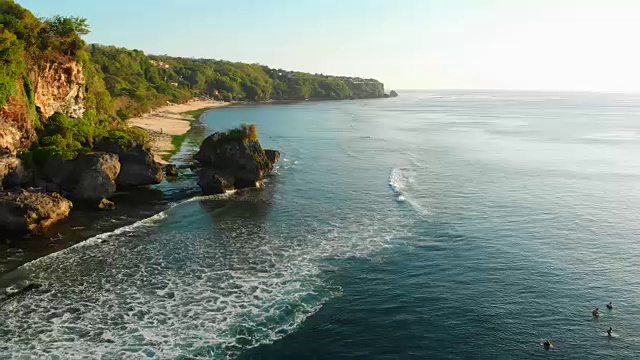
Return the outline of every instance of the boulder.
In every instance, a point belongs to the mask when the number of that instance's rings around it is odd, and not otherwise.
[[[397,97],[398,95],[398,93],[396,91],[392,90],[391,89],[389,96],[392,97]]]
[[[18,187],[22,187],[31,182],[33,177],[31,171],[24,165],[20,159],[16,159],[12,165],[11,165],[10,169],[2,181],[2,186],[7,189]]]
[[[115,210],[116,206],[113,202],[106,199],[102,199],[99,204],[98,207],[100,210],[104,210],[106,211],[111,210]]]
[[[153,156],[150,151],[146,150],[142,144],[134,144],[131,149],[125,149],[120,145],[108,139],[102,139],[94,145],[94,149],[101,151],[117,154],[119,157],[121,168],[120,173],[116,180],[117,187],[128,188],[138,186],[157,184],[163,180],[164,176],[161,165],[155,161]]]
[[[204,168],[197,172],[198,178],[198,185],[201,187],[202,191],[205,195],[218,194],[224,193],[227,191],[234,189],[234,180],[233,176],[221,172],[215,169]]]
[[[165,172],[166,176],[171,177],[177,177],[178,175],[178,167],[174,164],[167,164],[165,168]]]
[[[383,98],[389,98],[390,96],[390,95],[385,93],[384,95],[383,93]]]
[[[0,228],[14,232],[38,232],[67,217],[73,205],[70,201],[57,194],[50,194],[30,192],[22,190],[14,192],[4,192],[0,193]]]
[[[268,157],[256,137],[255,133],[251,134],[249,130],[255,132],[255,128],[246,127],[242,129],[236,129],[225,132],[216,132],[205,139],[194,158],[198,162],[200,167],[197,171],[200,186],[204,193],[210,194],[223,192],[227,190],[260,186],[262,179],[272,171],[274,162],[279,156],[279,152],[271,151]]]
[[[46,161],[40,170],[39,178],[47,182],[54,183],[60,185],[72,174],[74,170],[75,162],[73,161],[65,160],[58,156],[53,156]]]
[[[280,158],[280,152],[276,150],[264,150],[265,154],[267,158],[271,164],[274,164],[278,162]]]
[[[104,198],[112,196],[116,190],[116,180],[121,170],[121,165],[119,161],[118,155],[107,153],[95,152],[78,156],[73,162],[74,165],[72,173],[63,181],[62,189],[69,193],[70,198],[85,201],[99,201]]]

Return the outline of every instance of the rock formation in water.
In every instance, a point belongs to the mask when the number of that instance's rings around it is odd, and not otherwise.
[[[279,152],[270,150],[263,150],[257,138],[255,126],[251,125],[236,129],[225,132],[216,132],[205,139],[194,158],[198,163],[200,168],[196,171],[198,175],[198,183],[204,194],[218,194],[230,190],[261,186],[263,178],[272,172],[275,163],[279,157]]]
[[[31,232],[36,232],[44,230],[51,225],[67,217],[72,207],[72,203],[58,194],[52,194],[38,193],[23,191],[18,191],[14,192],[4,192],[0,193],[0,228],[20,233]]]
[[[174,164],[167,164],[165,168],[165,173],[167,177],[177,177],[178,175],[178,167]]]
[[[274,164],[278,162],[280,158],[280,152],[276,150],[271,150],[265,149],[264,151],[266,156],[270,163]]]
[[[397,97],[398,95],[398,94],[395,90],[391,90],[389,96],[392,97]]]

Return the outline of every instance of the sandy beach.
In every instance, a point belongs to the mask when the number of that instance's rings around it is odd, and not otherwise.
[[[197,100],[182,104],[175,104],[162,107],[140,117],[128,119],[127,122],[128,126],[136,126],[145,129],[151,135],[152,151],[156,156],[156,160],[162,163],[166,163],[166,161],[162,160],[162,156],[171,153],[174,149],[172,142],[172,137],[178,135],[183,135],[190,129],[193,118],[183,113],[200,109],[221,107],[231,104],[226,102]]]

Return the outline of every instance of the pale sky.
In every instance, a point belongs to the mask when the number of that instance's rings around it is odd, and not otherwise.
[[[640,0],[325,0],[321,1],[287,0],[260,1],[172,0],[17,0],[39,16],[72,15],[87,17],[93,30],[87,41],[140,49],[149,53],[201,57],[260,63],[273,67],[330,74],[372,77],[384,82],[387,89],[518,89],[640,92]]]

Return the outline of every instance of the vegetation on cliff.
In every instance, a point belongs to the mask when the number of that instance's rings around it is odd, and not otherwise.
[[[41,162],[54,155],[69,159],[91,150],[94,140],[105,137],[124,144],[130,144],[135,141],[145,142],[141,132],[126,127],[115,115],[112,98],[104,82],[104,77],[98,66],[91,62],[86,45],[81,37],[90,31],[84,18],[56,16],[48,19],[38,19],[34,15],[11,0],[0,0],[0,108],[3,108],[2,117],[15,123],[23,123],[22,128],[35,135],[30,150],[24,152],[25,159]],[[81,118],[71,119],[65,114],[58,112],[48,115],[43,106],[38,107],[36,103],[35,84],[46,80],[63,82],[71,82],[68,74],[59,74],[67,64],[76,64],[85,74],[79,78],[86,82],[77,85],[86,89],[80,93],[86,94],[80,107],[85,111],[68,111],[69,115],[81,114]],[[56,87],[63,88],[68,84],[39,84],[54,94]],[[47,73],[52,73],[53,80],[44,77]],[[58,95],[64,97],[68,94]]]
[[[262,101],[270,99],[285,100],[366,98],[383,96],[383,84],[375,80],[324,75],[274,69],[261,65],[215,60],[146,55],[142,51],[99,45],[86,45],[81,37],[90,31],[85,18],[57,16],[41,20],[12,0],[0,0],[0,117],[25,125],[12,132],[29,134],[19,141],[21,147],[30,147],[25,157],[38,162],[55,155],[67,159],[90,151],[96,139],[105,137],[124,145],[144,141],[143,133],[126,127],[124,120],[137,116],[169,102],[184,102],[196,96],[204,96],[223,100]],[[52,107],[46,106],[52,96],[60,102],[69,100],[67,84],[70,71],[75,71],[74,103]]]
[[[303,73],[270,68],[260,65],[205,59],[196,59],[162,56],[147,56],[141,51],[93,44],[89,46],[90,60],[103,79],[109,93],[113,100],[112,111],[121,119],[137,116],[169,101],[174,102],[183,102],[195,96],[205,96],[226,101],[263,101],[271,99],[284,100],[371,98],[383,97],[383,84],[376,80]]]

